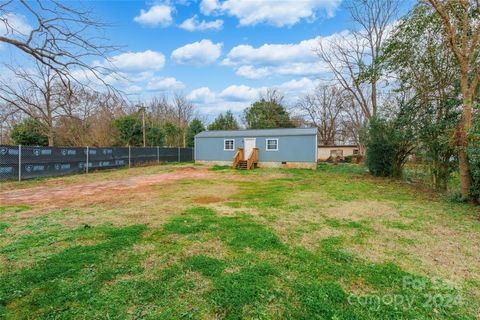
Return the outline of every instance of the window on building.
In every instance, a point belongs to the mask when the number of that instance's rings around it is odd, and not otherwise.
[[[278,149],[278,139],[266,139],[266,150],[269,151],[277,151]]]
[[[358,149],[354,149],[353,151],[353,155],[358,155],[359,154],[359,150]]]
[[[235,150],[234,149],[234,139],[225,139],[224,142],[224,150],[229,151]]]

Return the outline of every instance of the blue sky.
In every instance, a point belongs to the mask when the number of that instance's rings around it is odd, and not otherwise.
[[[289,103],[311,90],[318,82],[329,78],[329,74],[313,52],[318,42],[348,30],[353,26],[340,0],[222,0],[166,1],[90,1],[86,3],[101,20],[113,24],[106,32],[112,43],[124,46],[122,52],[111,57],[114,64],[130,81],[119,81],[114,83],[128,94],[131,100],[147,99],[153,96],[181,92],[187,95],[197,106],[201,114],[214,115],[229,109],[239,112],[250,104],[260,92],[270,87],[276,88],[285,94]],[[29,23],[28,18],[24,16],[23,23]]]

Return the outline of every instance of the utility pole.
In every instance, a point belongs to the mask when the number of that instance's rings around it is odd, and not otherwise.
[[[142,121],[143,137],[143,146],[146,147],[146,133],[145,116],[145,108],[142,104]]]
[[[146,147],[146,131],[145,114],[145,107],[143,103],[138,105],[137,106],[142,113],[142,124],[143,142],[143,147]]]

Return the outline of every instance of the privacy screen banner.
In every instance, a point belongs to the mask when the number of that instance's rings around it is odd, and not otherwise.
[[[186,162],[193,161],[193,148],[131,147],[80,148],[76,147],[36,147],[0,145],[0,180],[25,179],[50,176],[59,176],[69,174],[82,173],[90,171],[128,166],[142,163],[157,162]]]

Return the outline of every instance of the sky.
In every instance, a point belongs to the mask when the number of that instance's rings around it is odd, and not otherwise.
[[[85,3],[99,19],[112,25],[105,32],[111,43],[122,46],[121,51],[108,58],[127,79],[112,81],[134,101],[149,99],[154,96],[183,93],[195,104],[200,115],[212,116],[230,109],[238,114],[268,88],[274,88],[285,94],[287,104],[293,104],[298,97],[310,92],[320,83],[332,77],[314,52],[321,42],[346,33],[354,26],[341,0],[209,0],[187,1],[160,0],[156,1],[89,1]],[[28,17],[19,12],[10,17],[17,20],[28,31],[30,21]],[[0,53],[6,49],[0,47]]]

